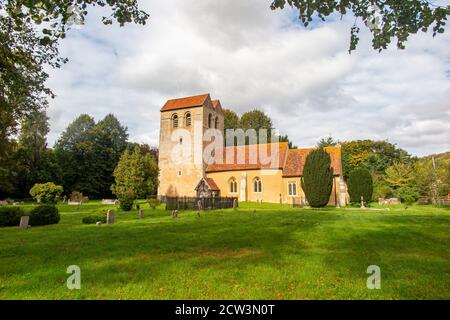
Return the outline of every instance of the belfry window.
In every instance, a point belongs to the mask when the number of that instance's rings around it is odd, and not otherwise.
[[[211,128],[212,126],[212,114],[209,114],[208,119],[208,128]]]
[[[214,126],[216,130],[218,127],[218,117],[216,117],[215,119],[215,123]]]
[[[175,114],[172,117],[172,127],[174,128],[178,128],[178,116],[179,115]]]
[[[186,127],[192,126],[191,125],[191,115],[190,113],[186,113],[185,117],[185,121]]]

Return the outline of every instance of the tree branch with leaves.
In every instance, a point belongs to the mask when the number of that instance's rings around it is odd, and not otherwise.
[[[359,35],[361,28],[358,22],[362,22],[370,31],[373,37],[372,41],[372,45],[375,50],[381,51],[387,48],[391,42],[395,39],[398,48],[403,50],[410,35],[418,33],[419,31],[427,32],[431,29],[434,36],[445,31],[446,20],[450,13],[450,5],[444,6],[436,5],[429,1],[423,0],[327,0],[323,1],[311,0],[274,0],[271,5],[271,9],[282,9],[287,5],[299,10],[299,18],[306,28],[315,18],[325,21],[333,15],[353,15],[355,18],[355,22],[350,31],[351,35],[349,53],[355,50],[359,41]]]

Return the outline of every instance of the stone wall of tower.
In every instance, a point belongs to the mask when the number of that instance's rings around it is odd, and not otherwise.
[[[222,113],[215,110],[210,99],[207,99],[203,106],[161,112],[160,129],[159,158],[159,181],[158,196],[196,196],[195,188],[201,179],[205,176],[206,164],[203,158],[203,152],[205,148],[210,142],[203,141],[203,134],[208,128],[209,115],[211,114],[213,119],[218,118],[218,130],[223,130],[224,122]],[[172,120],[175,113],[178,117],[178,128],[173,128],[173,124]],[[191,116],[191,126],[186,126],[186,116],[189,112]]]

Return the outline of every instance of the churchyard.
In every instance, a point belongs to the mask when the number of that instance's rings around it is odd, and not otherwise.
[[[58,205],[61,216],[59,224],[21,229],[17,227],[0,227],[0,299],[450,299],[450,208],[414,205],[405,210],[403,205],[380,207],[376,204],[372,209],[340,208],[305,209],[276,204],[240,203],[238,209],[203,211],[180,211],[175,219],[162,205],[152,210],[145,201],[141,201],[141,218],[137,209],[127,212],[119,211],[116,205],[105,205],[98,201],[90,201],[79,206]],[[83,224],[81,220],[93,213],[114,211],[114,225]],[[368,266],[378,266],[381,272],[380,289],[368,289]],[[80,267],[80,289],[68,290],[67,279],[72,275],[66,271],[72,266]],[[35,204],[24,204],[25,210],[30,211]]]

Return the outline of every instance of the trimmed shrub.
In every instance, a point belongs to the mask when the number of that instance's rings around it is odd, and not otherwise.
[[[107,218],[106,214],[93,214],[82,218],[82,223],[87,224],[95,224],[98,222],[106,223],[107,219]]]
[[[159,199],[155,198],[151,198],[147,199],[147,201],[151,209],[156,209],[156,207],[160,205],[160,203]]]
[[[56,204],[60,197],[63,192],[63,187],[61,186],[55,185],[54,183],[50,182],[49,183],[41,184],[36,184],[32,187],[30,191],[30,195],[36,200],[41,203],[43,203]]]
[[[29,215],[30,217],[30,222],[29,222],[31,226],[41,226],[46,225],[57,224],[60,220],[60,216],[59,211],[55,206],[51,205],[41,205],[37,207],[36,207],[31,211]]]
[[[364,202],[367,203],[371,202],[373,193],[373,184],[372,177],[370,173],[367,169],[359,168],[361,169],[356,169],[350,172],[349,178],[347,182],[348,186],[348,190],[350,197],[352,203],[361,203],[361,197],[363,197]]]
[[[407,205],[411,205],[417,201],[419,197],[419,194],[416,189],[406,186],[400,188],[396,190],[395,194],[401,201]]]
[[[120,195],[118,199],[120,208],[125,211],[129,211],[132,210],[135,198],[136,198],[133,192],[125,192],[124,194]]]
[[[26,215],[24,211],[24,210],[19,207],[0,207],[0,227],[13,226],[19,226],[21,217]]]
[[[331,159],[329,154],[322,148],[320,148],[309,153],[306,159],[303,172],[302,182],[302,187],[305,193],[306,198],[310,206],[316,208],[325,207],[329,201],[333,184],[333,170],[331,167]]]

